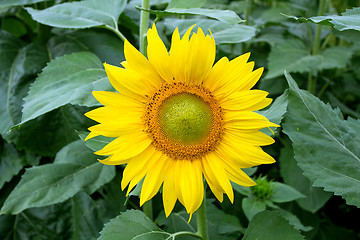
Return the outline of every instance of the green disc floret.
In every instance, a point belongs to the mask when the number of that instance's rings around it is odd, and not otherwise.
[[[186,145],[200,143],[208,134],[211,128],[213,119],[210,105],[194,94],[186,93],[180,93],[170,97],[163,102],[159,112],[159,124],[165,136],[172,140]]]

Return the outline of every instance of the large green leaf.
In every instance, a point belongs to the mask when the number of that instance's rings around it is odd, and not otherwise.
[[[303,171],[297,166],[297,163],[294,158],[294,153],[292,147],[287,147],[282,149],[279,159],[280,169],[281,176],[283,177],[285,183],[293,187],[306,196],[306,198],[298,199],[296,201],[300,207],[306,210],[314,213],[324,206],[327,201],[329,200],[332,195],[331,193],[323,191],[323,188],[313,187],[311,181],[303,175]]]
[[[0,125],[0,134],[4,134],[13,124],[8,110],[7,103],[8,82],[9,80],[10,69],[15,58],[19,50],[23,44],[21,41],[10,34],[4,31],[0,31],[0,63],[1,61],[0,68],[0,120],[1,118]]]
[[[325,69],[338,68],[345,68],[347,64],[350,60],[353,53],[353,51],[349,48],[342,46],[338,46],[334,47],[326,48],[321,54],[322,58],[323,56],[322,62],[318,67],[319,70]]]
[[[109,181],[115,176],[115,170],[113,166],[107,166],[100,163],[96,160],[97,156],[82,143],[81,139],[64,147],[57,155],[54,164],[47,164],[27,169],[21,180],[17,186],[9,196],[1,209],[1,213],[10,213],[15,214],[20,212],[25,209],[35,207],[46,206],[65,201],[80,191],[83,190],[90,194]]]
[[[16,239],[27,240],[58,240],[60,235],[62,239],[70,239],[71,224],[70,220],[71,214],[71,208],[70,203],[68,200],[67,202],[45,207],[28,209],[16,215],[0,215],[0,239],[5,240],[12,240]]]
[[[112,88],[107,78],[101,62],[94,54],[87,52],[80,52],[72,54],[57,58],[49,63],[30,88],[28,96],[24,100],[25,102],[23,110],[22,123],[26,122],[52,110],[69,103],[85,106],[99,105],[91,93],[94,90],[108,90]]]
[[[198,8],[202,7],[205,3],[205,0],[170,0],[170,2],[168,6],[168,8],[181,8],[185,9],[190,8]]]
[[[248,227],[242,240],[290,240],[288,239],[295,240],[301,240],[305,238],[296,230],[277,212],[267,211],[263,211],[255,216],[250,222]]]
[[[286,111],[287,105],[288,91],[285,91],[281,96],[277,97],[270,107],[269,109],[265,110],[259,111],[259,113],[266,117],[268,120],[279,125],[280,125],[281,122]],[[262,129],[263,132],[269,135],[273,135],[273,134],[267,127],[266,129]],[[278,128],[274,127],[270,127],[276,135]]]
[[[23,99],[27,94],[29,90],[29,86],[34,80],[41,69],[45,67],[47,62],[49,61],[49,57],[47,49],[45,45],[31,43],[20,50],[12,65],[11,70],[9,82],[8,97],[8,107],[12,120],[15,124],[21,122],[22,110],[22,106],[24,103]]]
[[[49,1],[47,0],[1,0],[0,3],[0,7],[4,7],[19,6],[32,4],[40,2]]]
[[[8,133],[4,137],[6,140],[15,144],[17,149],[23,150],[43,156],[55,156],[59,150],[69,143],[78,139],[78,137],[75,130],[83,131],[93,124],[93,121],[85,117],[84,114],[88,109],[87,108],[68,104],[66,105],[47,113],[25,123],[20,127],[14,128]]]
[[[115,35],[108,31],[102,31],[90,29],[80,30],[71,34],[70,36],[75,38],[78,42],[87,47],[89,51],[93,52],[101,61],[101,62],[105,62],[110,64],[117,65],[121,62],[125,60],[123,49],[124,44],[122,40],[121,40]]]
[[[270,200],[273,202],[279,203],[288,202],[305,197],[304,195],[295,189],[288,185],[278,182],[272,182],[270,183],[272,190],[272,194]]]
[[[171,32],[177,27],[178,27],[181,34],[185,33],[186,30],[191,26],[195,24],[194,31],[199,27],[205,31],[208,29],[210,29],[213,35],[216,44],[231,43],[237,43],[247,41],[255,36],[256,30],[254,27],[240,24],[230,24],[214,20],[206,19],[175,19],[167,18],[164,22],[166,26]]]
[[[256,199],[247,197],[242,199],[242,208],[244,212],[245,215],[250,222],[254,216],[260,212],[266,210],[266,205],[264,201],[257,201]]]
[[[282,42],[274,46],[271,51],[268,59],[269,67],[269,71],[264,79],[267,79],[277,77],[282,75],[285,70],[289,72],[297,72],[301,73],[306,72],[314,72],[326,69],[339,68],[344,68],[349,61],[353,53],[351,49],[346,47],[340,46],[328,48],[326,49],[318,55],[311,55],[309,50],[302,41],[295,39],[289,39],[286,41]]]
[[[0,149],[0,177],[1,175],[0,182],[0,190],[4,184],[12,179],[13,176],[17,175],[22,168],[26,165],[29,164],[34,164],[31,160],[31,156],[28,156],[17,151],[15,147],[11,144],[4,144]]]
[[[348,204],[354,205],[360,207],[360,137],[358,133],[360,132],[360,121],[349,118],[345,121],[341,113],[338,109],[333,110],[329,105],[326,105],[308,92],[299,89],[296,83],[288,73],[285,74],[286,78],[289,84],[291,91],[289,96],[288,109],[286,116],[284,127],[284,132],[288,135],[292,142],[295,153],[295,158],[300,168],[304,171],[304,175],[310,179],[315,187],[323,187],[326,191],[330,191],[337,195],[341,195],[345,199]]]
[[[99,201],[95,201],[89,197],[86,193],[80,192],[71,198],[72,207],[71,211],[72,217],[72,224],[73,228],[72,239],[75,240],[95,240],[99,237],[99,233],[103,226],[105,218],[104,210],[102,206]]]
[[[239,238],[240,233],[245,232],[239,221],[237,217],[225,213],[213,204],[213,199],[207,199],[206,209],[209,240],[215,240],[219,239],[226,240],[234,240]],[[172,212],[168,218],[166,218],[164,212],[162,211],[156,220],[160,226],[164,226],[164,230],[168,232],[173,233],[184,231],[196,233],[196,221],[197,217],[195,213],[189,223],[188,220],[189,216],[184,209],[183,211],[177,212]],[[189,236],[189,237],[185,239],[195,239]]]
[[[359,8],[347,9],[343,14],[342,12],[342,16],[335,15],[323,16],[317,16],[309,18],[305,18],[301,17],[300,18],[293,16],[286,16],[288,17],[299,21],[300,22],[311,22],[324,25],[329,25],[333,26],[336,30],[342,31],[351,29],[355,30],[360,31],[360,8],[358,7]]]
[[[79,28],[102,27],[104,26],[113,29],[117,29],[117,22],[120,15],[126,5],[126,0],[109,0],[105,1],[97,0],[86,0],[79,2],[72,2],[59,4],[43,10],[38,10],[30,8],[25,8],[33,18],[35,20],[45,25],[63,28]]]
[[[200,15],[219,20],[219,21],[230,24],[236,24],[242,22],[244,22],[235,12],[228,10],[206,9],[200,8],[191,8],[187,9],[183,8],[166,8],[168,9],[162,11],[160,10],[149,10],[141,8],[140,9],[151,13],[156,15],[160,17],[171,15]]]
[[[268,67],[269,71],[265,77],[265,79],[273,78],[279,76],[283,74],[286,69],[289,72],[314,72],[317,68],[317,67],[321,62],[321,56],[311,56],[309,51],[303,42],[297,39],[288,39],[272,48],[268,58]]]
[[[59,57],[77,52],[85,51],[89,51],[89,48],[76,38],[70,34],[60,34],[62,35],[57,35],[53,37],[48,41],[47,45],[48,53],[50,57],[50,60],[52,60],[58,57]]]
[[[150,240],[160,240],[171,239],[171,234],[167,233],[163,231],[150,220],[143,212],[135,210],[128,210],[115,218],[105,225],[104,229],[103,229],[100,234],[99,240],[111,240],[115,239],[120,240],[129,240],[133,239]]]

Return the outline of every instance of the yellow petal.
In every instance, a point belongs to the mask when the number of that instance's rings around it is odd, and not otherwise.
[[[121,136],[130,132],[137,131],[144,128],[143,124],[128,122],[130,123],[123,122],[119,123],[115,121],[111,121],[113,122],[109,122],[98,124],[88,128],[88,129],[93,135],[87,137],[86,140],[91,138],[97,136],[101,135],[107,137],[117,137]]]
[[[203,81],[205,86],[212,92],[216,89],[217,89],[221,82],[217,81],[222,73],[223,73],[224,69],[227,65],[229,61],[227,57],[222,57],[219,61],[215,63],[215,64],[210,71],[208,75]]]
[[[165,178],[163,186],[163,201],[165,213],[166,217],[168,217],[172,211],[175,205],[177,198],[177,193],[175,190],[175,185],[177,181],[177,180],[174,179],[174,163],[172,163],[169,167],[169,168],[165,176]]]
[[[139,109],[141,108],[135,109],[137,108],[133,109],[128,108],[122,109],[118,107],[108,106],[104,107],[100,107],[83,114],[89,118],[101,123],[106,122],[119,122],[121,125],[121,122],[131,123],[132,122],[136,123],[137,122],[141,123],[141,118],[143,114],[144,109]]]
[[[199,28],[196,34],[194,33],[191,38],[189,43],[190,47],[189,52],[190,56],[185,66],[186,77],[185,81],[194,84],[201,84],[206,76],[208,75],[214,63],[215,57],[215,43],[214,39],[209,36],[210,35],[205,36],[201,28]]]
[[[121,94],[116,92],[100,91],[93,91],[92,93],[95,98],[102,104],[106,106],[120,107],[124,107],[125,106],[134,110],[137,111],[144,108],[144,104],[140,102]]]
[[[226,158],[222,158],[221,156],[218,157],[222,159],[222,162],[227,173],[227,174],[232,182],[234,182],[242,186],[253,186],[257,184],[245,173],[241,170],[237,164]]]
[[[193,213],[200,207],[204,195],[202,175],[202,168],[200,160],[195,160],[191,161],[187,160],[177,160],[178,164],[177,171],[181,172],[179,174],[180,178],[178,179],[180,190],[183,200],[183,204],[189,214]]]
[[[151,140],[146,133],[143,132],[139,130],[129,132],[123,135],[118,137],[114,140],[108,144],[102,149],[96,152],[95,153],[95,154],[100,155],[111,155],[116,153],[117,152],[121,153],[122,157],[122,159],[128,159],[137,155],[142,152],[150,145],[152,141]]]
[[[156,160],[160,158],[162,154],[161,152],[156,150],[151,144],[148,148],[146,148],[143,152],[136,156],[128,160],[128,163],[125,168],[123,173],[123,177],[121,182],[121,186],[122,190],[124,190],[131,180],[135,179],[135,178],[139,181],[147,174],[149,167],[151,168],[156,161]]]
[[[208,159],[207,161],[208,156],[205,156],[202,160],[203,171],[206,181],[208,184],[211,190],[214,194],[217,199],[221,202],[223,201],[223,193],[225,192],[224,190],[218,181],[216,177],[214,172],[213,172],[211,167],[209,165]]]
[[[250,56],[250,53],[246,53],[230,61],[226,58],[221,59],[220,61],[216,63],[207,78],[205,82],[210,85],[206,85],[212,93],[213,92],[220,91],[220,93],[223,93],[224,87],[227,89],[228,84],[233,81],[239,81],[243,75],[251,71],[253,64],[246,64]]]
[[[149,29],[147,33],[147,38],[148,42],[147,53],[149,60],[149,61],[159,74],[165,81],[169,82],[173,80],[173,77],[170,70],[170,58],[167,50],[163,42],[160,38],[157,31],[155,24],[153,24],[152,28]]]
[[[187,66],[190,54],[190,50],[189,37],[193,26],[186,31],[186,32],[182,38],[180,40],[180,35],[178,29],[179,28],[176,28],[172,36],[171,46],[170,51],[170,67],[175,81],[181,81],[186,82],[186,76],[187,78],[186,70],[186,66]]]
[[[146,95],[151,95],[156,88],[155,83],[150,81],[138,72],[130,69],[126,69],[114,66],[104,63],[104,66],[108,77],[113,87],[120,93],[129,97],[130,98],[135,99],[141,101],[147,101]]]
[[[193,200],[193,204],[191,208],[190,213],[194,213],[201,205],[203,201],[204,195],[204,189],[203,180],[202,169],[201,160],[193,160],[195,161],[191,161],[193,173],[192,171],[192,175],[193,174],[191,178],[192,178],[192,183],[194,187]]]
[[[126,65],[125,65],[127,69],[132,69],[139,74],[140,74],[149,81],[153,82],[158,85],[161,85],[163,82],[160,77],[156,71],[145,56],[140,53],[137,49],[126,40],[125,39],[124,46],[124,53],[126,61]]]
[[[235,130],[225,129],[225,132],[223,138],[225,141],[230,143],[233,142],[237,144],[244,143],[248,145],[260,146],[264,146],[272,144],[276,141],[275,140],[266,134],[259,131],[245,131]]]
[[[268,164],[276,162],[271,156],[266,153],[259,147],[244,144],[240,142],[233,143],[224,141],[222,141],[218,146],[216,150],[219,155],[225,159],[229,159],[237,164],[241,168],[246,168],[256,166],[262,164]]]
[[[103,164],[108,165],[119,165],[126,164],[128,161],[128,159],[122,159],[121,157],[121,153],[119,154],[120,153],[115,153],[115,154],[108,157],[102,160],[99,159],[97,160]],[[119,157],[120,155],[120,159]]]
[[[259,110],[260,108],[253,109],[255,105],[256,107],[258,104],[263,102],[268,94],[267,92],[259,90],[250,90],[246,91],[234,92],[235,93],[229,95],[225,98],[219,103],[224,109],[236,111],[244,110],[251,111]],[[258,106],[262,106],[264,104],[260,105]],[[263,106],[266,107],[267,105]]]
[[[153,197],[158,191],[164,180],[164,177],[172,160],[167,157],[166,155],[162,155],[157,161],[153,168],[149,170],[144,180],[141,191],[140,200],[140,206],[141,206],[147,201]]]
[[[227,174],[224,168],[222,161],[218,156],[213,153],[206,155],[206,160],[208,164],[208,166],[214,174],[214,175],[218,182],[221,186],[225,193],[227,194],[230,201],[233,202],[234,198],[234,195],[232,187]]]
[[[84,140],[86,141],[94,137],[101,135],[101,133],[97,132],[93,132],[91,131]]]
[[[267,127],[280,127],[276,124],[272,123],[267,120],[267,118],[258,113],[247,111],[241,111],[237,112],[233,111],[228,111],[224,112],[224,119],[225,125],[224,123],[225,128],[230,129],[256,130],[258,130]]]
[[[236,64],[232,61],[229,61],[228,68],[224,70],[223,74],[220,76],[219,81],[222,82],[222,85],[213,91],[219,99],[225,97],[234,92],[238,89],[238,86],[243,84],[244,80],[244,79],[248,78],[248,75],[251,74],[254,67],[254,62]]]

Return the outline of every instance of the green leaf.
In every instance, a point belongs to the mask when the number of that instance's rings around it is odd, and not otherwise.
[[[49,60],[47,49],[45,45],[31,43],[20,50],[13,63],[11,70],[9,82],[8,95],[8,107],[12,120],[15,124],[21,122],[22,111],[22,107],[24,103],[23,99],[28,93],[30,84],[33,82],[37,75],[46,64]]]
[[[96,151],[97,151],[103,148],[109,143],[116,138],[105,137],[103,136],[97,136],[86,141],[85,143],[91,150]],[[89,133],[90,132],[79,131],[77,132],[81,140],[85,141],[85,139]]]
[[[23,150],[43,156],[54,156],[62,148],[69,143],[75,140],[79,140],[75,130],[83,131],[89,127],[92,121],[84,116],[85,111],[89,109],[82,107],[68,104],[60,108],[47,113],[25,123],[20,127],[14,128],[3,137],[9,142],[13,142],[19,150]]]
[[[282,95],[275,99],[275,100],[269,109],[265,110],[259,111],[260,114],[266,117],[269,121],[278,124],[279,126],[281,122],[283,117],[286,112],[288,97],[289,92],[286,90]],[[263,132],[269,135],[273,135],[273,134],[270,130],[266,128],[267,129],[262,129]],[[271,128],[274,132],[276,134],[278,128],[272,127]]]
[[[104,229],[100,233],[99,240],[111,240],[115,239],[120,240],[128,240],[137,238],[143,240],[156,240],[169,239],[170,234],[163,231],[152,222],[143,212],[136,210],[128,210],[115,218],[105,225]]]
[[[334,47],[327,48],[320,54],[323,58],[323,60],[318,69],[323,70],[321,69],[341,68],[345,68],[346,66],[349,62],[353,53],[353,51],[349,48],[341,46],[338,46]]]
[[[251,195],[251,191],[249,187],[245,187],[237,184],[233,182],[231,182],[233,189],[241,194],[245,196],[249,196]]]
[[[1,0],[0,5],[0,7],[4,7],[4,8],[6,7],[19,6],[32,4],[42,2],[47,1],[49,0]]]
[[[1,209],[1,213],[9,213],[16,214],[28,208],[46,206],[65,201],[79,192],[83,190],[90,194],[97,190],[99,187],[108,182],[115,176],[115,170],[113,166],[107,166],[102,164],[97,161],[97,157],[85,146],[81,140],[79,140],[64,147],[57,155],[54,164],[47,164],[27,169],[21,180],[17,186],[9,196]]]
[[[244,232],[244,229],[241,225],[237,217],[226,213],[218,208],[213,204],[214,200],[212,199],[207,199],[206,210],[209,239],[212,240],[222,239],[223,240],[235,240],[239,238],[240,234]],[[177,212],[172,212],[168,218],[165,217],[164,211],[161,212],[156,221],[160,226],[164,226],[164,230],[168,232],[173,233],[184,231],[196,233],[196,218],[197,220],[196,214],[194,214],[189,224],[188,220],[189,216],[184,209],[183,211]],[[193,239],[191,236],[187,239]]]
[[[110,64],[117,65],[121,62],[125,60],[123,48],[124,44],[116,35],[110,32],[106,31],[96,31],[92,29],[88,29],[84,30],[81,30],[71,34],[70,36],[75,38],[79,43],[86,46],[88,50],[94,53],[102,62],[106,62]]]
[[[4,31],[0,31],[0,63],[1,61],[0,68],[0,120],[1,118],[0,125],[0,134],[5,134],[13,124],[11,117],[8,110],[7,101],[8,84],[10,72],[11,67],[13,62],[16,57],[19,50],[23,44],[21,41],[10,34]]]
[[[46,207],[28,209],[17,215],[0,215],[0,239],[5,240],[12,240],[16,239],[27,240],[41,239],[54,240],[59,239],[59,236],[64,239],[70,239],[70,227],[71,207],[68,200],[67,202]]]
[[[5,183],[11,180],[13,176],[17,175],[22,168],[27,164],[26,157],[25,155],[20,154],[12,144],[4,144],[2,148],[0,148],[0,177],[1,175],[0,182],[0,189],[2,188]]]
[[[254,37],[256,32],[256,28],[250,26],[238,24],[230,24],[214,20],[206,19],[200,20],[202,19],[173,19],[167,18],[164,22],[166,26],[171,32],[177,27],[178,27],[181,34],[184,34],[187,29],[191,26],[195,24],[194,31],[199,27],[205,31],[208,29],[210,29],[213,35],[216,44],[232,43],[236,43],[243,42],[247,41]]]
[[[269,55],[268,60],[268,68],[269,70],[264,79],[268,79],[283,75],[284,71],[293,72],[297,72],[301,73],[306,72],[312,72],[316,70],[318,65],[322,62],[321,56],[311,56],[309,51],[303,42],[297,39],[289,39],[276,45],[272,49]]]
[[[119,17],[126,5],[126,0],[109,0],[100,3],[98,0],[85,0],[87,1],[65,3],[59,4],[43,10],[38,10],[30,8],[24,8],[27,10],[34,20],[46,25],[62,28],[78,28],[103,27],[103,26],[114,29],[117,29],[117,22]]]
[[[305,72],[314,72],[326,69],[339,68],[345,68],[350,59],[354,51],[349,48],[341,46],[332,47],[326,49],[318,55],[311,55],[309,50],[302,41],[295,39],[289,39],[286,41],[284,41],[274,46],[271,51],[268,59],[269,67],[269,71],[265,77],[265,79],[269,79],[283,75],[283,71],[304,73]]]
[[[342,12],[342,16],[335,15],[323,16],[317,16],[309,18],[305,18],[301,17],[299,18],[294,16],[290,16],[284,15],[286,16],[293,19],[297,20],[300,22],[312,22],[318,24],[326,25],[330,25],[334,27],[336,29],[340,31],[348,30],[351,29],[355,30],[360,31],[360,8],[358,7],[359,8],[347,9],[343,14]]]
[[[360,121],[349,118],[346,122],[338,109],[333,110],[329,105],[326,105],[308,92],[299,89],[296,83],[287,72],[285,75],[290,87],[291,92],[289,96],[288,110],[285,121],[284,128],[284,132],[288,135],[292,142],[295,153],[295,158],[300,168],[304,171],[304,175],[310,179],[316,187],[322,187],[327,191],[334,192],[335,195],[340,195],[345,199],[347,203],[355,206],[360,207],[360,150],[358,146],[360,145]]]
[[[140,9],[151,13],[156,15],[160,17],[171,15],[200,15],[219,20],[219,21],[230,24],[236,24],[242,22],[244,22],[235,12],[228,10],[206,9],[198,8],[185,9],[181,8],[166,8],[168,9],[162,11],[158,10],[149,10],[141,8]]]
[[[297,162],[295,161],[292,147],[288,147],[281,149],[280,158],[279,156],[280,172],[282,177],[285,183],[291,186],[306,196],[306,198],[296,200],[299,206],[303,209],[314,213],[324,206],[327,201],[331,198],[332,194],[328,192],[323,191],[323,188],[313,187],[311,181],[303,175],[303,171],[297,166]]]
[[[249,221],[257,214],[262,211],[266,210],[266,204],[262,201],[258,201],[254,199],[248,198],[243,198],[242,203],[242,208],[244,212],[245,215]]]
[[[279,213],[270,211],[263,211],[255,216],[250,222],[244,237],[243,236],[243,240],[290,240],[288,239],[295,240],[301,240],[305,238],[287,222]]]
[[[296,216],[290,212],[279,208],[273,212],[279,212],[281,216],[287,220],[292,225],[293,225],[296,230],[307,231],[309,231],[313,229],[311,226],[304,226]]]
[[[87,52],[79,52],[68,55],[59,57],[52,61],[47,66],[31,86],[29,92],[28,96],[25,97],[22,120],[21,124],[69,103],[84,106],[88,106],[99,105],[93,96],[92,97],[91,91],[96,90],[108,90],[112,88],[107,78],[101,62],[94,54]]]
[[[205,0],[171,0],[168,6],[168,8],[180,8],[187,9],[194,8],[198,8],[202,7],[205,3]]]
[[[217,207],[213,204],[214,200],[212,199],[207,200],[206,209],[208,229],[210,240],[223,239],[221,240],[232,239],[239,239],[240,233],[244,233],[245,231],[237,217],[226,213]]]
[[[73,36],[71,35],[66,35],[62,34],[53,37],[47,42],[49,54],[51,56],[51,60],[56,58],[76,52],[87,51],[90,49],[87,47],[80,41]]]
[[[298,199],[303,198],[306,196],[304,195],[295,189],[290,186],[287,185],[279,182],[271,182],[272,192],[271,198],[270,200],[277,203],[289,202]]]
[[[71,212],[72,216],[73,230],[72,239],[77,240],[94,240],[99,237],[99,233],[103,226],[105,218],[105,216],[103,213],[103,206],[99,204],[88,196],[85,192],[80,192],[71,198],[72,207]]]

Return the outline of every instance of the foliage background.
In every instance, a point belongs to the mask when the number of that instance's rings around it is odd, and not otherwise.
[[[360,61],[360,3],[354,0],[285,0],[281,1],[267,0],[226,1],[222,0],[151,0],[150,22],[156,21],[160,35],[169,48],[170,33],[178,26],[181,33],[194,23],[203,29],[211,29],[217,45],[217,59],[223,56],[233,58],[250,50],[257,67],[264,66],[266,70],[257,87],[268,91],[275,100],[270,108],[261,112],[272,121],[281,124],[281,128],[275,130],[276,144],[264,149],[278,160],[276,164],[246,170],[258,183],[258,187],[246,189],[233,184],[236,194],[233,206],[226,198],[222,204],[215,201],[213,195],[208,191],[207,212],[210,239],[360,239],[359,213],[360,199]],[[94,90],[112,90],[101,63],[117,65],[124,60],[123,49],[124,36],[138,48],[141,1],[118,0],[55,1],[33,0],[0,0],[1,27],[0,34],[0,187],[0,239],[133,239],[196,239],[190,236],[181,235],[181,231],[196,232],[196,216],[187,224],[188,215],[179,204],[169,218],[165,218],[159,193],[153,200],[153,218],[149,218],[139,211],[138,202],[139,188],[134,189],[129,198],[119,189],[123,166],[106,166],[99,163],[93,152],[111,140],[100,137],[84,143],[87,128],[94,124],[82,114],[99,105],[90,93]]]

